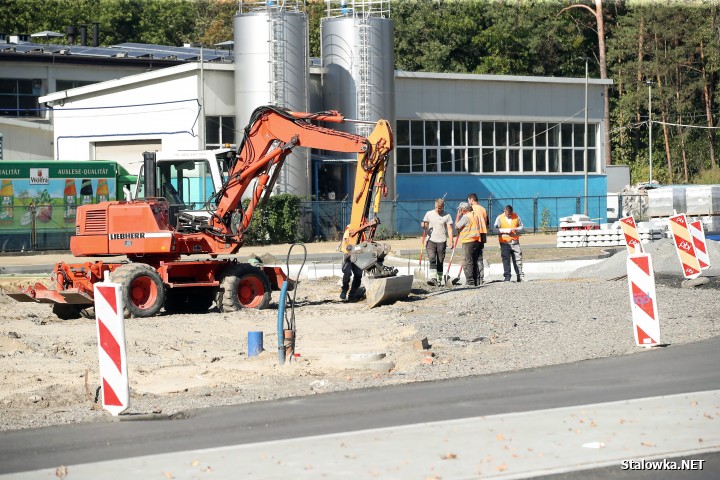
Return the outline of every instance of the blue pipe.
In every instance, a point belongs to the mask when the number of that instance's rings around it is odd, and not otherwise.
[[[286,279],[283,283],[281,288],[278,309],[277,331],[278,341],[278,358],[280,364],[284,364],[286,359],[285,357],[284,336],[284,328],[283,322],[285,314],[286,301],[289,279]]]

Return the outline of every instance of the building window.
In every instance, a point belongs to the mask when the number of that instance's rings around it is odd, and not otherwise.
[[[40,117],[41,113],[38,108],[38,99],[42,94],[42,80],[0,78],[0,116],[11,117]]]
[[[93,84],[98,82],[89,81],[71,80],[56,80],[56,90],[59,91],[67,90]]]
[[[398,173],[573,173],[584,172],[585,133],[584,124],[573,123],[553,124],[541,122],[498,122],[397,120],[397,142],[396,160]],[[597,174],[596,124],[588,124],[588,172]]]
[[[220,148],[227,144],[231,145],[235,144],[235,116],[206,116],[205,127],[205,149],[211,149]]]

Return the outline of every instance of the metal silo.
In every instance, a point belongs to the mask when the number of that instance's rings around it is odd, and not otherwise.
[[[375,121],[382,118],[390,120],[394,120],[394,84],[393,23],[389,18],[375,18],[338,17],[323,19],[321,26],[322,44],[323,79],[322,88],[325,107],[329,109],[337,109],[348,117],[364,120]],[[346,125],[352,129],[354,125]]]
[[[237,14],[234,20],[235,78],[234,77],[237,138],[238,143],[253,111],[260,106],[270,104],[296,111],[307,111],[308,67],[308,17],[301,11],[287,9],[285,5],[277,6],[271,1],[258,10]],[[306,196],[310,190],[309,153],[304,149],[298,149],[289,156],[276,184],[275,193],[289,193]]]
[[[345,2],[327,1],[327,17],[321,20],[322,78],[322,93],[325,108],[338,110],[348,118],[375,122],[380,119],[386,119],[395,125],[394,66],[394,48],[393,23],[389,16],[389,2],[378,0],[358,0]],[[329,160],[315,161],[314,166],[317,173],[332,171],[331,177],[338,179],[340,198],[349,193],[354,181],[354,163],[346,156],[335,161]],[[348,123],[337,127],[349,132],[367,136],[374,125]],[[392,196],[395,190],[393,160],[385,178]]]

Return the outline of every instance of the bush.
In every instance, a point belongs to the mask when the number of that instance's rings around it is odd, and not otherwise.
[[[547,234],[552,233],[551,218],[551,213],[548,207],[544,207],[541,212],[541,222],[540,226],[542,233]]]
[[[250,245],[291,243],[301,240],[300,217],[301,219],[300,205],[301,197],[289,194],[280,194],[272,196],[255,210],[249,229],[245,236],[245,244]],[[247,209],[250,199],[243,199],[243,209]]]
[[[706,185],[713,184],[720,184],[720,169],[716,166],[700,171],[693,179],[693,183],[698,184],[702,184]]]

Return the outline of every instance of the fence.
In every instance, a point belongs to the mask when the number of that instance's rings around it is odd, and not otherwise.
[[[16,206],[10,218],[21,219],[10,225],[0,224],[0,250],[4,252],[57,250],[67,250],[75,229],[74,220],[64,219],[62,213],[67,205],[57,204],[55,214],[42,216],[36,210],[34,218],[29,208]],[[478,200],[487,210],[491,223],[503,210],[505,205],[512,205],[515,211],[522,219],[527,231],[535,233],[542,232],[555,232],[558,228],[560,218],[584,212],[584,196],[571,197],[485,198]],[[301,236],[304,241],[340,241],[345,227],[349,224],[352,204],[350,200],[340,201],[300,201],[301,219]],[[377,239],[396,237],[415,236],[421,234],[420,223],[426,212],[434,208],[434,200],[412,201],[396,201],[386,200],[381,203],[380,222],[376,235]],[[642,211],[635,212],[636,219],[643,220],[647,204],[647,196],[603,196],[588,197],[588,212],[591,219],[601,224],[615,219],[608,217],[608,207],[614,207],[616,212],[633,211],[638,204]],[[458,204],[466,199],[446,199],[446,209],[454,219]]]
[[[491,224],[498,215],[502,213],[506,205],[512,205],[514,210],[521,218],[527,231],[535,233],[542,232],[555,232],[558,228],[560,218],[584,212],[584,196],[568,197],[490,198],[479,199],[479,203],[486,208]],[[351,202],[347,201],[306,201],[301,203],[303,229],[306,239],[336,241],[341,239],[344,227],[350,222]],[[420,223],[427,211],[434,209],[434,200],[422,201],[386,201],[382,203],[379,218],[381,222],[377,232],[377,239],[392,237],[415,236],[421,232]],[[588,197],[588,217],[601,224],[616,218],[608,218],[609,201],[616,212],[622,211],[618,208],[623,199],[606,196]],[[463,199],[446,199],[446,210],[454,219],[458,204],[467,200]]]

